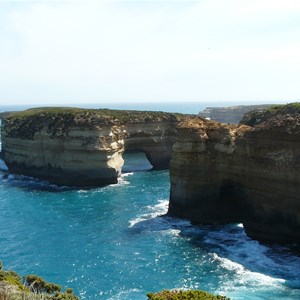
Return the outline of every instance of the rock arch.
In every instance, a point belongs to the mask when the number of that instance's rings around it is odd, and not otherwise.
[[[172,147],[177,137],[176,125],[183,119],[185,115],[158,112],[103,110],[94,110],[71,108],[38,108],[10,114],[3,118],[4,123],[2,127],[3,157],[11,173],[27,175],[47,180],[60,185],[89,186],[97,186],[105,184],[116,183],[124,161],[122,156],[125,151],[143,151],[155,170],[168,168],[171,157]]]

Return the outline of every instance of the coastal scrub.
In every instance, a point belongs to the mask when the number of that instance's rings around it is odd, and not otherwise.
[[[226,296],[214,295],[212,294],[204,291],[198,290],[189,290],[185,291],[179,290],[165,290],[160,292],[154,293],[149,293],[147,294],[148,300],[230,300],[230,298],[224,297]]]
[[[53,283],[49,283],[42,278],[36,275],[29,275],[22,277],[14,271],[6,270],[2,270],[2,263],[0,260],[0,300],[79,300],[79,298],[74,294],[72,289],[67,288],[65,292],[62,291],[61,286]]]

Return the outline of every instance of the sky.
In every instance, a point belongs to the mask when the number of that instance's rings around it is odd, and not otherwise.
[[[243,103],[256,102],[267,103],[300,101],[300,0],[219,0],[185,1],[102,1],[91,0],[73,1],[28,1],[0,0],[0,105],[37,104],[41,105],[52,104],[116,102],[234,102]]]

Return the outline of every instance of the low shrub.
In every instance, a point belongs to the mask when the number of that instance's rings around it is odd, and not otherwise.
[[[204,291],[198,290],[188,290],[184,291],[180,290],[165,290],[160,292],[154,293],[148,293],[147,296],[149,300],[230,300],[227,297],[218,295],[214,295],[210,293]]]
[[[36,275],[32,274],[24,276],[23,280],[16,272],[10,271],[2,270],[2,263],[0,260],[0,300],[79,300],[79,298],[74,294],[72,289],[67,288],[65,292],[61,292],[61,286],[53,283],[49,283],[42,278]]]

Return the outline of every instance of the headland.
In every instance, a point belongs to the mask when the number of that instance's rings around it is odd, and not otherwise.
[[[276,242],[300,242],[300,107],[299,103],[282,106],[273,106],[264,111],[248,113],[239,125],[223,124],[202,119],[190,119],[178,124],[178,139],[173,148],[173,153],[170,166],[170,175],[171,187],[169,215],[190,219],[193,223],[210,224],[220,224],[238,222],[242,222],[248,235],[258,240]]]

